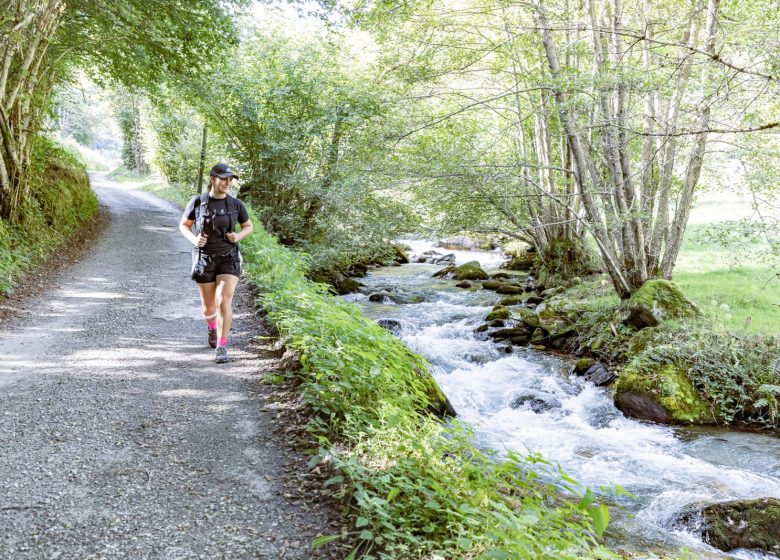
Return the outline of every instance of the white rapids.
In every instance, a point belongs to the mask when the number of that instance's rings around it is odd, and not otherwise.
[[[454,287],[455,282],[430,277],[439,267],[422,263],[378,269],[359,281],[367,287],[344,298],[359,304],[372,319],[393,319],[401,322],[400,338],[430,361],[433,375],[454,406],[460,420],[474,427],[478,443],[498,451],[513,450],[522,454],[539,453],[584,485],[595,489],[622,486],[634,497],[617,496],[611,532],[616,547],[669,554],[682,547],[709,558],[763,559],[771,556],[741,550],[726,554],[703,544],[694,534],[673,526],[674,517],[685,506],[696,503],[771,496],[780,498],[780,438],[721,430],[666,427],[627,419],[615,408],[610,391],[569,375],[570,361],[517,346],[511,354],[474,331],[501,296],[489,291],[471,292]],[[444,253],[455,253],[458,265],[476,259],[487,270],[496,268],[503,258],[496,252],[438,250]],[[368,293],[386,291],[423,297],[423,303],[401,304],[369,302]],[[431,246],[417,241],[412,250],[418,254]]]

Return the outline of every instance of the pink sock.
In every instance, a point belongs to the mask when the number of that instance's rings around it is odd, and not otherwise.
[[[215,321],[211,322],[208,322],[208,328],[211,330],[213,330],[217,328],[217,322]]]
[[[223,337],[219,339],[218,346],[225,347],[227,346],[227,338],[225,337]]]

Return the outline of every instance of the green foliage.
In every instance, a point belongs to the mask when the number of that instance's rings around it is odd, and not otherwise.
[[[246,2],[231,0],[132,0],[119,3],[96,0],[69,0],[61,23],[54,38],[54,48],[67,52],[67,63],[87,68],[102,80],[106,79],[131,87],[148,89],[176,78],[197,75],[206,71],[211,63],[237,42],[237,35],[230,11]]]
[[[25,271],[39,264],[63,244],[80,225],[94,216],[98,208],[97,198],[91,190],[84,166],[70,153],[42,135],[35,139],[31,169],[31,196],[22,204],[19,224],[11,225],[0,220],[0,299],[11,294],[18,280]]]
[[[209,123],[232,162],[242,172],[241,196],[253,204],[262,223],[286,245],[314,244],[348,253],[353,246],[376,245],[379,238],[389,238],[407,229],[413,215],[398,201],[381,193],[384,184],[375,184],[368,170],[380,161],[390,142],[382,138],[385,117],[384,92],[372,79],[370,70],[361,65],[348,44],[336,35],[317,30],[306,37],[292,37],[270,19],[264,26],[247,24],[246,38],[212,79],[188,88],[191,102]]]
[[[301,390],[314,415],[308,427],[319,440],[319,450],[309,463],[313,467],[325,461],[341,472],[326,483],[355,507],[355,527],[349,538],[357,545],[351,557],[391,559],[421,557],[434,553],[456,558],[537,558],[564,559],[610,557],[596,542],[608,523],[608,513],[589,491],[579,492],[576,483],[537,457],[523,458],[512,455],[504,460],[474,447],[472,435],[457,423],[447,427],[424,412],[441,406],[443,396],[427,371],[425,362],[385,330],[363,316],[357,307],[328,295],[326,288],[304,279],[307,264],[261,228],[243,242],[247,276],[260,289],[259,303],[291,346],[301,352],[303,368]],[[335,536],[326,536],[316,543],[321,544]]]
[[[150,124],[156,136],[156,149],[153,155],[154,163],[168,183],[182,186],[195,192],[195,185],[197,180],[202,140],[203,119],[190,107],[169,95],[156,96]],[[208,167],[204,164],[204,173],[208,175]]]
[[[692,329],[690,325],[685,328],[677,328],[655,332],[651,343],[637,356],[629,367],[633,371],[644,371],[646,381],[652,385],[652,373],[671,367],[685,375],[687,379],[677,385],[688,383],[696,390],[696,395],[688,395],[689,391],[677,391],[675,398],[693,398],[687,405],[700,406],[692,401],[700,399],[708,403],[716,422],[728,425],[740,424],[766,429],[777,429],[780,425],[780,410],[778,399],[780,387],[780,341],[776,337],[748,336],[735,337],[732,333],[721,332],[701,326]],[[662,390],[660,382],[655,388]]]
[[[113,97],[115,116],[122,135],[122,147],[121,154],[123,166],[128,170],[139,175],[147,175],[150,170],[146,155],[148,148],[144,141],[142,127],[142,112],[146,103],[145,98],[138,93],[119,87]]]

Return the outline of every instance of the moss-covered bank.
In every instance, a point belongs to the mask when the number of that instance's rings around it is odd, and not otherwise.
[[[485,325],[479,330],[494,338],[508,340],[512,343],[567,352],[605,364],[609,371],[600,370],[599,382],[610,383],[616,373],[620,375],[614,387],[616,405],[627,415],[656,422],[680,424],[714,424],[760,430],[777,431],[780,426],[780,338],[772,336],[749,336],[724,330],[712,316],[705,315],[688,299],[673,281],[650,280],[628,300],[622,302],[614,295],[607,279],[598,274],[584,280],[576,278],[561,286],[517,285],[517,290],[532,290],[501,302],[503,306],[486,319],[505,318],[507,308],[515,324]],[[484,281],[481,287],[501,292],[507,281]],[[574,370],[583,376],[586,368],[580,367]],[[524,328],[524,336],[518,336],[517,327]]]
[[[46,258],[63,245],[72,234],[84,223],[95,216],[98,208],[97,198],[90,188],[85,166],[71,154],[46,137],[40,135],[35,141],[31,168],[27,171],[30,182],[30,196],[21,209],[19,224],[11,225],[0,220],[0,299],[12,294],[17,283],[25,272],[44,262]]]

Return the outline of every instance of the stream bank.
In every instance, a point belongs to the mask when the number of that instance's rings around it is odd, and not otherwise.
[[[621,325],[602,323],[609,333],[573,329],[577,336],[546,340],[517,346],[508,338],[497,344],[487,335],[500,329],[513,328],[518,319],[492,319],[514,324],[488,326],[488,332],[478,332],[497,303],[511,297],[542,297],[523,288],[522,294],[503,294],[477,287],[456,288],[463,280],[431,278],[442,266],[418,263],[397,267],[388,267],[370,271],[360,292],[345,297],[361,305],[365,313],[391,327],[393,332],[432,363],[431,370],[461,419],[474,426],[479,443],[493,449],[541,453],[585,485],[597,487],[619,484],[636,497],[617,496],[612,532],[616,548],[671,551],[682,545],[703,554],[723,554],[702,543],[695,528],[677,522],[681,511],[694,504],[765,497],[780,497],[780,443],[771,436],[727,431],[718,428],[692,425],[675,427],[643,423],[628,418],[615,407],[612,392],[570,372],[574,361],[540,349],[578,351],[571,341],[589,334],[590,348],[581,355],[597,356],[611,371],[620,355],[606,342],[611,337],[627,343],[635,334],[620,333]],[[453,252],[457,265],[476,259],[484,270],[495,274],[504,257],[496,252]],[[593,287],[599,280],[584,280],[571,288],[596,305],[606,297]],[[737,550],[728,557],[765,558],[765,553]],[[576,326],[586,313],[574,306],[569,316]],[[565,300],[561,291],[548,297],[544,302]],[[597,305],[588,319],[595,326],[600,312]],[[505,305],[514,316],[527,307]],[[419,255],[430,248],[414,247]]]

